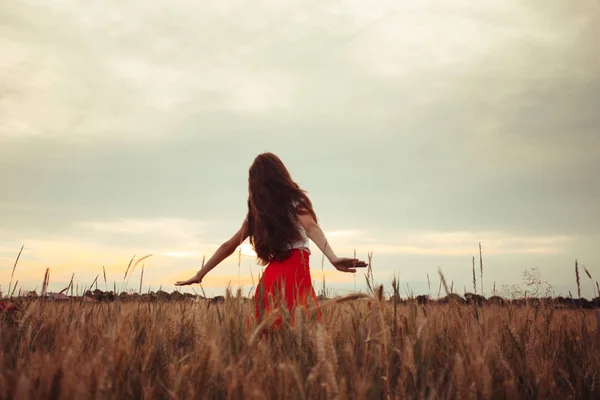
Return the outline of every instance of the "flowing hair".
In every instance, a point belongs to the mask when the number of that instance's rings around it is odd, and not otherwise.
[[[260,265],[266,265],[272,260],[282,261],[290,255],[289,245],[302,239],[298,226],[297,215],[310,214],[317,221],[316,215],[313,209],[312,204],[305,191],[294,182],[282,161],[272,153],[262,153],[256,157],[249,170],[249,184],[248,213],[247,217],[250,242],[256,252]]]

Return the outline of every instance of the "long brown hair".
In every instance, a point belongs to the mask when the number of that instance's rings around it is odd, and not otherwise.
[[[250,242],[256,253],[260,264],[265,265],[273,259],[280,261],[288,257],[290,253],[288,245],[302,238],[297,226],[297,215],[309,213],[317,222],[317,218],[310,200],[303,189],[293,181],[289,172],[279,157],[272,153],[262,153],[256,157],[249,170],[249,178],[248,217],[247,215]],[[292,207],[295,200],[298,204],[296,208]]]

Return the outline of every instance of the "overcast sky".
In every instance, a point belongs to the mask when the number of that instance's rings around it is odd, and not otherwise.
[[[174,290],[174,281],[190,277],[221,243],[238,229],[246,213],[248,167],[259,152],[272,151],[280,156],[296,180],[310,194],[322,226],[338,254],[365,257],[372,250],[374,277],[390,290],[391,275],[399,273],[404,294],[407,283],[415,293],[428,293],[427,273],[437,296],[439,267],[460,292],[472,289],[471,260],[483,246],[485,293],[520,281],[525,268],[537,268],[558,294],[576,293],[574,261],[586,266],[595,280],[600,280],[600,112],[600,52],[598,48],[600,5],[597,1],[374,1],[317,0],[288,2],[266,1],[178,1],[160,6],[146,1],[76,2],[8,1],[0,4],[0,285],[6,291],[17,252],[25,246],[15,277],[24,289],[40,288],[46,267],[51,269],[50,291],[64,288],[73,274],[82,287],[91,283],[105,265],[109,287],[121,284],[130,257],[155,254],[144,261],[144,288]],[[261,272],[247,245],[239,268],[237,254],[209,274],[202,285],[209,294],[221,294],[229,281],[249,291]],[[326,282],[342,294],[355,289],[354,277],[324,265]],[[312,269],[315,282],[321,279],[321,252],[313,245]],[[593,284],[582,271],[583,295],[591,298]],[[130,287],[138,287],[141,264],[131,276]],[[363,274],[356,275],[356,290],[365,288]]]

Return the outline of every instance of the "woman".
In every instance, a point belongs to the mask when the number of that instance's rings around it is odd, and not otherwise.
[[[239,230],[228,240],[222,244],[196,275],[185,281],[176,282],[179,286],[200,283],[206,274],[234,252],[239,245],[249,237],[260,264],[267,266],[260,280],[254,296],[256,318],[260,319],[275,307],[285,306],[293,317],[294,308],[299,305],[308,306],[309,300],[318,305],[309,271],[309,239],[313,241],[337,270],[349,273],[356,273],[356,268],[367,267],[366,263],[353,258],[338,257],[329,245],[325,236],[319,225],[310,200],[306,194],[292,179],[288,171],[280,159],[272,153],[264,153],[257,156],[249,170],[249,183],[248,214]],[[281,326],[281,317],[274,323]]]

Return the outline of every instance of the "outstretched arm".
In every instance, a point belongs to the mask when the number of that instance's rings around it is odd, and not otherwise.
[[[188,285],[201,282],[205,275],[233,253],[238,246],[249,236],[247,221],[244,221],[240,229],[229,239],[219,246],[219,247],[213,255],[193,277],[185,281],[179,281],[175,284],[178,286]]]
[[[333,266],[340,271],[345,272],[355,273],[357,268],[363,268],[367,266],[367,263],[354,258],[341,258],[337,256],[329,244],[324,233],[312,216],[308,213],[298,214],[298,220],[305,230],[309,239],[313,241],[324,254]]]

